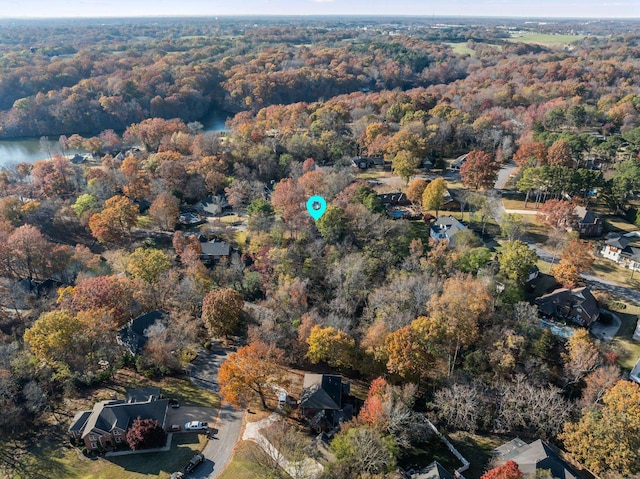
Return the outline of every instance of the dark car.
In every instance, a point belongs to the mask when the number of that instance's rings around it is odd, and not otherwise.
[[[171,407],[172,408],[179,408],[180,406],[179,402],[175,399],[169,399],[169,404]]]
[[[190,461],[185,468],[185,471],[188,473],[192,472],[197,466],[205,460],[205,458],[203,454],[196,454]]]

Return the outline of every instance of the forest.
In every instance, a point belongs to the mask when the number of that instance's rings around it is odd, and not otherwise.
[[[338,432],[332,446],[336,461],[325,469],[324,478],[397,478],[399,467],[415,464],[431,439],[425,416],[446,433],[543,439],[567,451],[585,470],[608,479],[640,475],[640,385],[629,380],[618,350],[580,328],[567,340],[542,327],[528,279],[539,258],[524,240],[528,224],[515,214],[496,217],[494,187],[500,167],[513,161],[512,191],[529,207],[538,207],[537,224],[555,239],[552,284],[575,289],[595,262],[595,244],[565,232],[578,204],[640,228],[640,40],[634,21],[530,23],[487,19],[186,19],[17,21],[0,25],[0,138],[41,137],[42,161],[4,165],[0,174],[0,470],[9,477],[33,477],[31,456],[37,432],[49,428],[63,436],[63,423],[50,418],[65,413],[64,401],[114,383],[119,370],[132,370],[150,380],[181,375],[200,350],[218,341],[238,347],[234,358],[257,364],[265,375],[257,382],[231,360],[221,371],[222,396],[237,405],[257,395],[266,407],[261,384],[284,381],[283,368],[338,372],[370,386],[356,419]],[[160,309],[171,318],[151,335],[144,349],[133,355],[117,341],[118,331],[136,316]],[[429,221],[445,209],[447,187],[457,194],[456,214],[474,228],[458,236],[454,248],[429,238]],[[389,216],[380,180],[394,176],[417,215],[406,220]],[[204,132],[199,120],[217,109],[230,113],[226,132]],[[313,221],[303,204],[313,194],[325,197],[328,207],[321,219]],[[381,159],[377,177],[352,165],[355,157]],[[230,245],[225,257],[203,261],[210,240]],[[457,183],[445,171],[459,155],[467,155]],[[371,446],[371,462],[358,458],[358,440]],[[468,477],[523,477],[491,475],[489,462]],[[425,159],[433,163],[432,179],[422,174]],[[601,304],[616,303],[616,298],[602,294]],[[77,162],[69,150],[87,152]],[[206,201],[216,213],[202,213]]]

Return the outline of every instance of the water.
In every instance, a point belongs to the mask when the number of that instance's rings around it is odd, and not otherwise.
[[[42,151],[40,144],[40,138],[20,138],[22,139],[4,140],[0,140],[0,167],[14,165],[20,163],[27,162],[32,163],[36,161],[49,158],[48,153]],[[220,110],[212,112],[200,121],[204,127],[204,132],[209,132],[226,131],[225,121],[233,114]],[[58,143],[58,137],[49,137],[52,155],[61,153]],[[65,154],[86,153],[85,151],[68,150]],[[66,135],[71,136],[72,132]]]

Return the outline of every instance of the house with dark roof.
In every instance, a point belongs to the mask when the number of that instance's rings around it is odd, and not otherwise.
[[[303,389],[299,404],[304,417],[308,419],[312,427],[319,431],[330,430],[339,425],[340,421],[349,421],[353,415],[353,404],[349,401],[350,391],[350,383],[342,381],[342,376],[334,375],[305,373],[303,384]]]
[[[574,211],[577,224],[577,229],[581,237],[586,237],[601,236],[603,229],[603,224],[599,217],[583,206],[576,206]]]
[[[640,271],[640,239],[640,232],[636,232],[628,233],[624,235],[615,234],[610,236],[605,242],[600,252],[604,258],[614,261],[624,267],[636,271]]]
[[[468,230],[468,228],[464,225],[461,222],[451,215],[441,215],[432,224],[430,228],[430,237],[437,242],[446,240],[451,248],[455,248],[455,235],[462,231]]]
[[[168,399],[158,399],[155,395],[144,401],[128,402],[124,400],[111,400],[101,401],[95,404],[91,411],[79,411],[75,416],[68,430],[70,438],[83,441],[87,450],[110,449],[126,442],[126,433],[136,419],[152,419],[157,421],[165,428]]]
[[[214,239],[214,240],[206,242],[201,242],[201,251],[202,249],[201,257],[203,261],[208,262],[214,262],[218,261],[223,258],[229,256],[231,251],[231,246],[226,242]]]
[[[540,313],[549,318],[556,319],[563,319],[573,321],[583,326],[589,327],[600,318],[600,310],[596,300],[592,294],[589,287],[581,287],[573,289],[561,288],[540,297],[535,300]]]
[[[426,467],[417,472],[413,472],[409,474],[410,479],[454,479],[454,476],[447,471],[438,461],[434,461]]]
[[[552,477],[563,479],[582,479],[583,477],[577,471],[564,461],[560,455],[560,451],[540,439],[529,444],[526,443],[519,438],[517,438],[495,449],[493,453],[500,465],[510,460],[516,462],[524,477],[535,477],[537,471],[549,470]]]
[[[124,327],[119,330],[117,338],[117,342],[123,346],[133,355],[140,353],[146,344],[153,329],[153,328],[164,329],[166,320],[168,319],[169,313],[162,310],[155,310],[137,317],[128,322]]]

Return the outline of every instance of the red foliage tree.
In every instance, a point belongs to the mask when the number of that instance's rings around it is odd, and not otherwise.
[[[82,281],[74,288],[70,306],[75,311],[94,309],[103,309],[112,313],[115,321],[120,325],[124,324],[132,315],[134,308],[134,289],[131,280],[123,277],[115,276],[101,276],[93,278],[89,278]]]
[[[494,186],[500,166],[488,153],[476,150],[473,150],[467,154],[466,160],[460,170],[462,181],[465,186],[472,187],[476,189],[487,189]]]
[[[133,421],[131,428],[127,431],[126,440],[132,450],[138,450],[165,446],[167,434],[157,420],[151,419],[142,419],[138,418]]]
[[[565,228],[570,227],[575,217],[575,206],[572,202],[564,200],[549,200],[543,205],[538,214],[544,223],[555,229]]]
[[[510,460],[504,464],[492,469],[483,475],[480,479],[522,479],[523,475],[518,466],[518,464]]]

